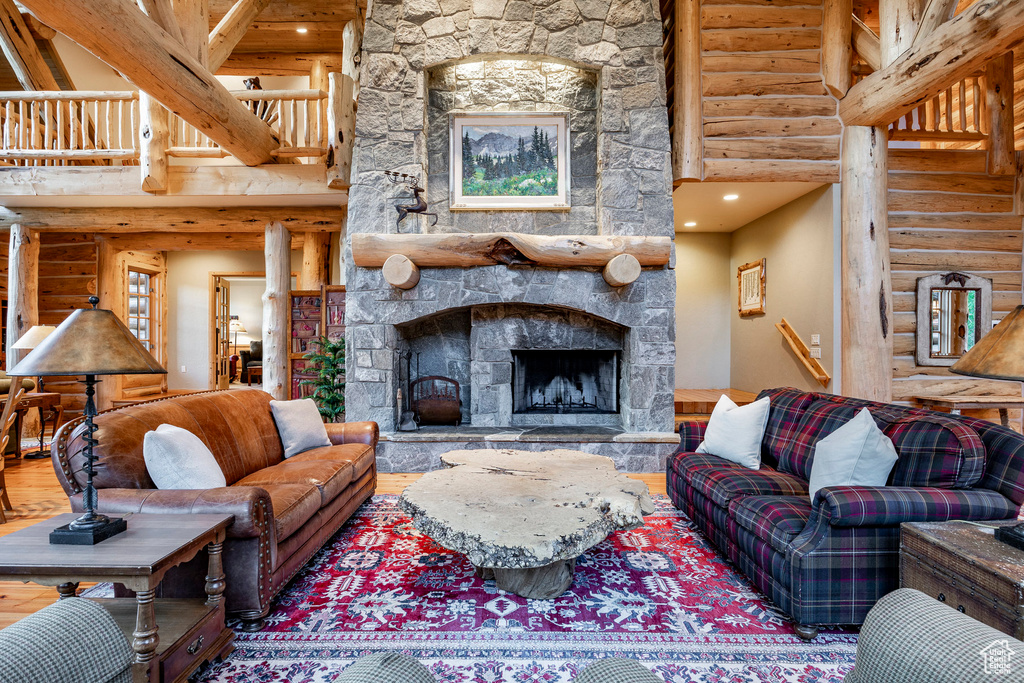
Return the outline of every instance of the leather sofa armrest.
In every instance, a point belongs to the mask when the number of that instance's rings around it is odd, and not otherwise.
[[[217,488],[190,490],[125,489],[107,488],[98,490],[98,511],[109,514],[140,513],[184,514],[234,514],[234,520],[227,530],[228,538],[255,538],[271,529],[272,506],[269,494],[263,488],[248,486],[233,486]],[[82,511],[82,494],[78,493],[70,498],[72,509],[78,512]]]
[[[348,443],[363,443],[375,449],[379,438],[379,428],[376,422],[367,421],[365,422],[339,423],[329,423],[325,425],[330,439],[333,445],[340,445]]]
[[[945,489],[921,487],[885,487],[837,486],[824,488],[815,493],[814,505],[833,527],[845,527],[895,525],[906,522],[944,521],[952,519],[975,520],[999,520],[1017,517],[1019,508],[999,493],[986,489]]]

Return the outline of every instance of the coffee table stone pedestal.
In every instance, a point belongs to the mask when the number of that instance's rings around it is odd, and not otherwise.
[[[406,488],[400,499],[400,507],[412,516],[415,527],[445,548],[465,554],[483,579],[493,578],[499,588],[531,599],[550,599],[562,594],[571,584],[576,558],[617,530],[633,529],[643,525],[643,515],[652,513],[654,508],[645,484],[616,472],[612,459],[570,450],[535,452],[502,449],[452,451],[440,457],[447,469],[430,472]]]

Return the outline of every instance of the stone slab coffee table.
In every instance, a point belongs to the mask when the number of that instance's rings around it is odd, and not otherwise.
[[[445,548],[465,554],[483,579],[493,578],[499,588],[532,599],[550,599],[562,594],[571,584],[576,558],[617,530],[633,529],[644,525],[643,515],[655,511],[645,484],[616,472],[612,459],[571,450],[529,451],[481,449],[453,451],[440,456],[447,469],[429,472],[406,488],[399,501],[400,507],[412,516],[415,527]]]

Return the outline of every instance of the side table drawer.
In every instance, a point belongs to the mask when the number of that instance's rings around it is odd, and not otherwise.
[[[217,609],[210,612],[190,629],[175,640],[160,656],[160,681],[168,683],[187,679],[203,661],[225,655],[224,648],[231,638],[232,631],[225,629],[223,604]]]
[[[1021,617],[1019,605],[1003,605],[999,600],[960,577],[955,577],[911,553],[904,551],[900,558],[900,586],[916,589],[1000,631],[1019,639],[1024,638],[1024,621]]]

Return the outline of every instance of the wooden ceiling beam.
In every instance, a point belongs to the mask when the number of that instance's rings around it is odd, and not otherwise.
[[[271,129],[232,94],[179,43],[128,0],[77,0],[75,12],[68,12],[64,0],[23,0],[25,5],[40,19],[87,49],[245,164],[256,165],[270,161],[273,153],[280,145]]]
[[[237,0],[209,35],[209,66],[212,71],[216,72],[227,59],[249,28],[266,6],[270,4],[270,0]]]
[[[145,235],[117,234],[104,235],[103,239],[117,251],[137,250],[142,251],[263,251],[265,238],[263,229],[259,232],[227,233],[150,233]],[[301,248],[305,240],[304,233],[297,233],[291,236],[291,249]]]
[[[918,45],[912,47],[889,66],[870,75],[852,87],[840,104],[840,115],[845,125],[887,125],[934,96],[950,85],[981,69],[992,58],[1010,50],[1024,38],[1024,3],[1017,0],[990,0],[976,4],[934,31]]]
[[[958,0],[927,0],[917,33],[912,43],[913,47],[918,45],[941,25],[950,20],[953,16],[958,4]]]
[[[208,67],[209,48],[208,44],[209,16],[209,5],[207,0],[175,0],[174,5],[175,16],[182,33],[182,42],[188,52],[205,67]]]
[[[0,45],[20,84],[26,91],[45,90],[60,90],[59,86],[45,61],[21,12],[13,0],[0,0]]]
[[[299,54],[283,53],[236,53],[230,55],[215,73],[219,75],[266,76],[307,76],[318,62],[324,63],[329,71],[336,71],[342,68],[342,58],[337,54],[326,53],[322,54],[310,53]]]
[[[852,29],[852,40],[854,49],[860,58],[876,71],[881,68],[881,49],[879,36],[854,14]]]
[[[138,0],[139,7],[148,16],[175,39],[179,42],[183,42],[183,37],[172,7],[170,0]]]
[[[0,208],[0,229],[9,229],[13,223],[42,232],[80,232],[109,234],[120,233],[263,233],[267,222],[278,221],[293,232],[335,232],[341,230],[345,210],[339,207],[240,207],[222,208],[200,207],[136,208],[109,207],[83,208],[25,207],[21,208]]]

